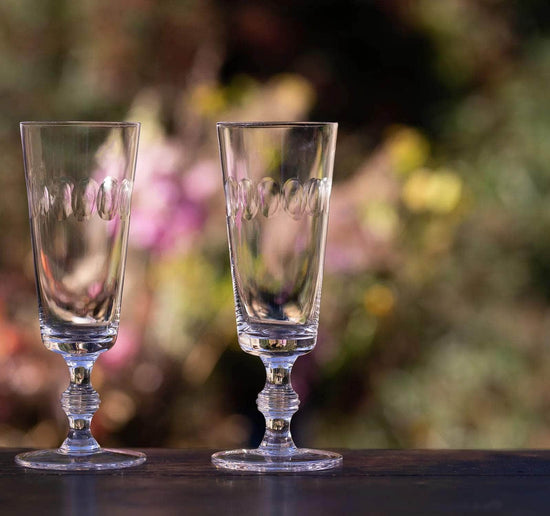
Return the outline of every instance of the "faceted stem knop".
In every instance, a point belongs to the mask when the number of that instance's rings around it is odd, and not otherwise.
[[[259,411],[264,415],[266,422],[266,430],[260,447],[273,455],[285,455],[292,454],[296,449],[290,430],[290,423],[293,415],[299,408],[299,397],[292,387],[290,379],[292,366],[297,357],[286,357],[282,358],[262,357],[266,370],[266,383],[264,389],[258,394],[257,403]]]
[[[90,426],[93,416],[100,404],[99,394],[91,386],[91,373],[97,354],[81,357],[65,356],[70,374],[70,385],[63,393],[61,397],[62,408],[67,415],[69,423],[69,434],[59,449],[62,453],[84,455],[99,451],[100,447],[91,433]]]

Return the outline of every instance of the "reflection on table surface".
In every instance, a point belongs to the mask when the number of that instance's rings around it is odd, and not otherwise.
[[[66,474],[25,470],[13,464],[13,456],[21,450],[4,449],[0,454],[0,501],[5,514],[39,511],[43,513],[92,515],[99,514],[248,514],[288,515],[297,514],[405,514],[409,513],[426,514],[442,513],[465,514],[478,511],[500,513],[507,511],[514,513],[546,510],[546,496],[550,473],[550,451],[442,451],[340,450],[344,456],[344,466],[340,469],[315,473],[258,475],[249,473],[229,473],[215,469],[208,461],[212,450],[173,450],[147,449],[148,462],[144,465],[114,472]]]

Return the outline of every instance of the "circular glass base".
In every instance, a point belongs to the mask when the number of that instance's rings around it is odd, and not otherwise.
[[[57,448],[48,450],[41,450],[23,453],[16,456],[14,461],[19,465],[28,468],[51,470],[70,471],[83,471],[116,469],[134,466],[144,463],[147,457],[143,453],[130,451],[120,451],[108,449],[101,449],[97,452],[84,455],[71,455],[60,452]]]
[[[342,456],[333,452],[303,448],[297,448],[293,453],[282,455],[272,455],[261,449],[239,449],[235,450],[218,452],[212,455],[212,463],[219,468],[242,471],[259,472],[292,472],[315,471],[335,468],[341,466],[343,462]]]

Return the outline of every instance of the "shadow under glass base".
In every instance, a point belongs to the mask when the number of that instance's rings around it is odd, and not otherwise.
[[[260,472],[293,472],[316,471],[340,467],[343,462],[342,455],[333,452],[303,448],[297,448],[293,453],[282,455],[272,455],[260,449],[240,449],[218,452],[212,455],[212,463],[219,468],[241,471]]]
[[[109,449],[101,449],[97,452],[83,455],[71,455],[61,452],[57,449],[50,449],[27,452],[20,454],[15,457],[15,462],[19,465],[28,468],[64,471],[81,471],[104,470],[124,468],[140,465],[146,461],[146,455],[140,452],[128,451],[120,451]]]

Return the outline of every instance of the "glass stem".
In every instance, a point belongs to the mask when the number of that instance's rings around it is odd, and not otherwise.
[[[258,394],[257,403],[259,411],[264,415],[266,422],[266,430],[260,448],[272,455],[289,455],[295,452],[297,448],[293,442],[290,430],[290,423],[293,415],[299,408],[299,397],[292,387],[290,378],[292,367],[297,357],[280,357],[262,356],[262,360],[266,369],[266,383],[264,389]]]
[[[99,395],[93,388],[91,384],[91,372],[98,354],[90,354],[82,357],[77,357],[68,355],[64,357],[69,368],[70,378],[70,385],[63,393],[61,397],[62,408],[67,415],[69,424],[68,436],[60,447],[60,452],[72,455],[85,455],[100,451],[100,446],[92,435],[90,428],[92,418],[100,403]]]

